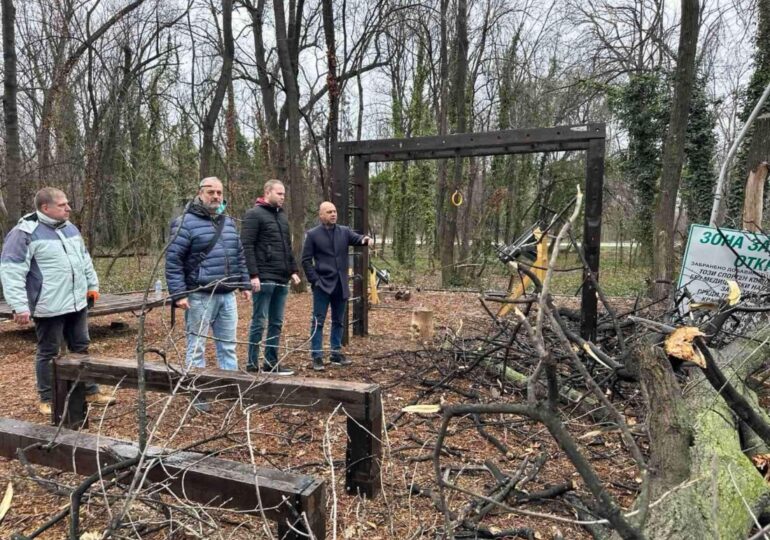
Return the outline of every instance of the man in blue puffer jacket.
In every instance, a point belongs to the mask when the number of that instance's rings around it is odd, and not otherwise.
[[[23,326],[34,320],[37,339],[36,366],[36,382],[40,399],[39,410],[43,415],[50,415],[52,394],[51,361],[59,354],[61,342],[65,339],[70,352],[87,353],[89,342],[87,315],[87,299],[97,300],[99,284],[91,259],[78,229],[68,220],[71,209],[65,193],[56,188],[46,187],[39,190],[35,196],[36,212],[25,215],[7,235],[0,258],[0,275],[6,300],[12,309],[15,322]],[[115,399],[106,394],[100,394],[97,386],[90,382],[86,387],[88,403],[108,405]]]
[[[238,370],[236,351],[237,307],[234,292],[240,289],[245,299],[251,298],[251,285],[246,269],[243,247],[233,219],[223,214],[225,207],[222,182],[217,177],[206,177],[201,182],[197,196],[171,224],[171,243],[166,254],[166,279],[169,292],[177,307],[184,309],[187,338],[186,362],[188,366],[205,367],[204,353],[210,326],[216,341],[216,353],[220,369]],[[195,405],[201,410],[207,410],[207,404],[199,401]]]

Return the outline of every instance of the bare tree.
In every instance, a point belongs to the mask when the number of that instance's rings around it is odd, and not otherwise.
[[[203,142],[201,147],[200,178],[208,176],[211,171],[211,158],[214,147],[214,131],[232,75],[234,56],[234,48],[232,24],[233,0],[222,0],[222,55],[223,61],[222,68],[210,106],[204,118],[202,127],[203,135]]]
[[[9,211],[0,194],[0,213],[6,216],[10,229],[21,216],[23,206],[22,201],[21,152],[20,148],[17,105],[17,70],[16,65],[17,59],[15,37],[15,15],[16,11],[12,0],[2,0],[2,24],[4,68],[4,94],[3,99],[6,140],[5,145],[5,175],[7,187]]]
[[[300,107],[299,102],[300,94],[297,80],[300,30],[303,18],[304,0],[289,2],[288,19],[283,2],[274,2],[274,10],[277,50],[284,89],[287,152],[286,157],[288,166],[285,181],[290,190],[290,201],[292,229],[292,241],[295,257],[299,258],[304,232],[305,196],[305,184],[300,163],[301,156]]]
[[[51,84],[45,93],[41,113],[41,118],[37,144],[39,177],[40,183],[45,184],[52,177],[54,172],[51,168],[51,137],[62,94],[66,81],[81,58],[112,27],[124,17],[142,5],[145,0],[135,0],[116,12],[91,34],[85,37],[77,47],[65,58],[57,54],[57,59],[62,58],[61,63],[57,62],[54,66]],[[69,21],[74,13],[74,5],[67,13],[64,22],[64,28],[68,29]],[[61,45],[61,51],[66,43],[62,41]],[[90,9],[95,9],[96,5]]]
[[[449,0],[440,0],[439,17],[439,60],[437,103],[434,105],[437,116],[438,135],[444,135],[448,133],[449,89],[449,49],[448,34]],[[443,248],[439,240],[446,236],[446,218],[445,207],[447,199],[450,194],[447,182],[447,161],[442,159],[438,164],[437,174],[436,229],[436,242],[437,254],[443,260]]]
[[[664,298],[671,292],[674,268],[675,207],[680,184],[682,166],[684,161],[685,141],[692,92],[696,74],[696,53],[700,23],[700,0],[682,0],[681,11],[681,24],[674,93],[668,130],[663,152],[661,180],[655,217],[655,226],[653,240],[653,267],[652,271],[654,280],[653,294],[655,298]]]
[[[325,38],[328,70],[327,75],[327,84],[329,99],[329,112],[326,133],[327,172],[333,170],[331,162],[332,150],[336,145],[338,138],[340,88],[337,73],[337,64],[333,4],[333,0],[322,0],[323,26]],[[327,191],[324,198],[330,198],[332,194]]]
[[[256,67],[256,77],[250,77],[244,74],[240,76],[257,84],[261,97],[261,110],[264,115],[264,120],[266,132],[261,135],[267,140],[267,147],[268,165],[273,175],[281,178],[285,178],[284,139],[284,134],[279,122],[279,116],[276,104],[276,76],[268,67],[268,50],[265,44],[264,30],[265,14],[265,0],[257,0],[256,6],[248,0],[244,0],[244,4],[248,10],[251,19]]]

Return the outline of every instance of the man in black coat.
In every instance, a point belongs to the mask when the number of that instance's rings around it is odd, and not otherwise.
[[[258,198],[254,207],[247,211],[243,220],[242,240],[253,292],[253,313],[250,327],[247,371],[259,371],[259,346],[262,341],[266,320],[267,324],[267,337],[265,344],[263,371],[281,375],[293,375],[293,371],[279,364],[278,351],[290,281],[297,285],[300,281],[297,265],[293,255],[289,225],[283,206],[285,198],[285,186],[281,181],[272,179],[265,183],[263,197]]]
[[[311,325],[311,352],[313,369],[319,371],[324,370],[322,345],[323,339],[323,327],[327,311],[331,305],[332,323],[330,340],[331,350],[330,361],[332,365],[343,366],[352,363],[341,352],[343,329],[343,319],[347,300],[350,296],[348,281],[348,253],[350,245],[370,245],[371,238],[356,233],[344,225],[337,225],[337,209],[331,202],[322,202],[319,209],[320,225],[307,231],[302,254],[302,265],[313,292],[313,319]]]

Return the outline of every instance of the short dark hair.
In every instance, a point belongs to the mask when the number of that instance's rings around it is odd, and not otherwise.
[[[52,187],[43,187],[35,194],[34,203],[36,210],[41,210],[43,205],[49,205],[54,203],[58,199],[62,197],[66,197],[66,194],[60,189]]]

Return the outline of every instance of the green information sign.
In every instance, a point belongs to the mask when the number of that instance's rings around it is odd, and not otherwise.
[[[765,278],[770,277],[770,237],[754,233],[721,228],[720,230],[702,225],[691,225],[683,260],[678,284],[679,288],[686,287],[696,302],[714,302],[725,298],[728,290],[727,280],[733,280],[737,282],[744,296],[749,294],[767,292],[768,282]]]

